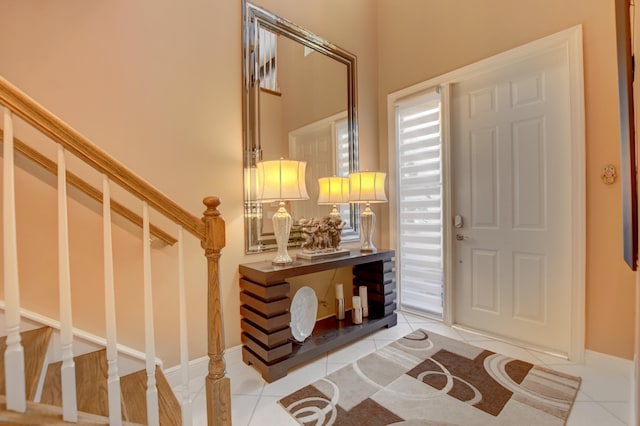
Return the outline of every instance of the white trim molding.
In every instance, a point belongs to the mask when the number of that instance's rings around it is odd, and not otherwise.
[[[206,377],[208,373],[208,368],[209,360],[208,356],[204,356],[189,361],[188,366],[190,380],[195,380]],[[163,371],[169,385],[174,389],[176,389],[182,385],[181,378],[181,365],[179,364],[174,366],[170,367]],[[225,350],[225,357],[228,366],[234,362],[241,362],[241,356],[242,345],[238,345]],[[191,389],[191,393],[197,390]]]
[[[20,317],[42,325],[51,327],[60,332],[60,322],[56,320],[26,309],[20,308]],[[74,327],[72,330],[74,338],[78,338],[90,343],[103,347],[106,347],[106,339],[102,337]],[[145,353],[125,345],[121,344],[117,344],[117,352],[122,355],[125,355],[137,360],[144,361],[145,359]],[[159,358],[155,356],[155,364],[163,368],[163,361]],[[0,311],[4,312],[5,308],[4,300],[0,300]]]

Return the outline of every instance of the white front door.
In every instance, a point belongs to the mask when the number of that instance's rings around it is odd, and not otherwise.
[[[463,326],[566,354],[571,350],[572,240],[572,187],[570,83],[566,46],[560,46],[451,85],[452,214],[454,253],[454,322]]]

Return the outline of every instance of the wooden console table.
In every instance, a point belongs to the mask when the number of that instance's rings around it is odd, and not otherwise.
[[[241,322],[243,346],[242,350],[243,361],[259,370],[266,381],[271,382],[285,376],[289,369],[346,344],[359,339],[383,327],[391,327],[397,324],[395,292],[394,250],[381,250],[375,253],[362,253],[355,250],[340,257],[311,261],[296,259],[293,264],[285,266],[273,266],[270,261],[243,264],[239,265],[240,279]],[[353,266],[354,287],[366,285],[370,316],[357,326],[352,323],[350,310],[346,314],[346,319],[339,321],[333,316],[316,322],[312,335],[302,343],[293,341],[291,337],[289,308],[291,303],[289,278],[349,266]]]

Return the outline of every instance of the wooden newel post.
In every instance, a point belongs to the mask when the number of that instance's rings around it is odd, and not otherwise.
[[[206,381],[207,411],[208,425],[231,425],[231,410],[230,381],[226,374],[224,355],[225,346],[223,322],[220,295],[219,268],[219,261],[221,249],[225,246],[225,224],[217,208],[220,204],[219,197],[206,197],[203,201],[207,208],[204,213],[203,221],[205,226],[205,239],[201,242],[207,259],[208,273],[208,353],[209,357],[208,374]]]

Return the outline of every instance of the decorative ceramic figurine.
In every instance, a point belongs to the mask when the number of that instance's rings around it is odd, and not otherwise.
[[[340,218],[326,216],[319,219],[315,218],[307,219],[303,218],[299,220],[299,224],[302,236],[304,241],[301,246],[304,252],[313,252],[334,251],[340,249],[341,233],[344,223]]]

